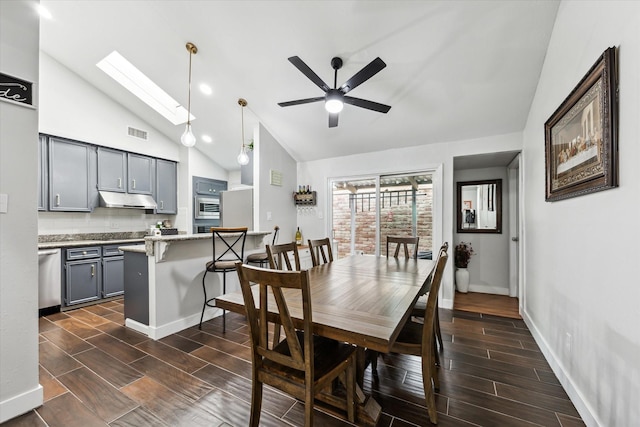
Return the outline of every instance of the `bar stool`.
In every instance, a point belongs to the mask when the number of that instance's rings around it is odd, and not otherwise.
[[[260,253],[255,253],[247,255],[246,264],[257,264],[262,268],[268,267],[269,263],[269,257],[267,252],[258,252]],[[272,242],[272,246],[276,244],[277,239],[279,230],[279,226],[275,225],[274,229]]]
[[[229,228],[211,227],[212,238],[213,256],[211,261],[207,262],[202,281],[204,296],[204,302],[199,327],[201,329],[204,313],[207,306],[212,307],[217,307],[211,303],[216,297],[208,298],[205,283],[205,279],[208,272],[219,272],[223,273],[223,283],[222,294],[226,294],[226,272],[236,272],[235,264],[239,261],[242,262],[244,258],[244,249],[248,227]],[[223,309],[223,332],[226,332],[226,311]],[[216,241],[219,241],[220,248],[216,251]]]

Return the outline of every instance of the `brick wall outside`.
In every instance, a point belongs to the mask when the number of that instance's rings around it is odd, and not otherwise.
[[[384,200],[382,204],[380,221],[381,229],[381,255],[385,255],[386,235],[407,236],[412,235],[412,203],[410,187],[394,187],[394,190],[384,193]],[[362,251],[366,254],[375,254],[375,217],[376,205],[375,194],[359,193],[357,195],[355,219],[356,235],[355,251]],[[333,226],[334,238],[338,243],[338,257],[349,255],[351,236],[351,209],[349,203],[349,197],[351,193],[347,190],[333,190]],[[422,184],[416,194],[417,208],[417,234],[420,238],[419,245],[419,250],[431,250],[432,240],[432,184]],[[400,196],[398,200],[396,190],[400,190]],[[408,190],[406,200],[404,190]]]

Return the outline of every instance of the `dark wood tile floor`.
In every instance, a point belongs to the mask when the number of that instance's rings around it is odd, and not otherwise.
[[[227,313],[227,333],[223,335],[220,320],[214,319],[203,326],[203,331],[191,328],[156,342],[123,327],[122,300],[102,304],[40,318],[40,381],[44,388],[45,405],[8,422],[2,426],[62,426],[66,427],[111,426],[247,426],[249,417],[251,381],[247,327],[242,316]],[[442,367],[439,372],[441,388],[436,398],[440,426],[579,426],[584,424],[540,352],[522,320],[442,309],[440,315],[445,342]],[[378,427],[430,426],[424,404],[419,357],[382,354],[376,376],[367,368],[363,391],[374,396],[384,409]],[[261,426],[301,426],[303,422],[303,404],[268,387],[264,392]],[[348,426],[346,422],[318,410],[316,420],[317,426]]]

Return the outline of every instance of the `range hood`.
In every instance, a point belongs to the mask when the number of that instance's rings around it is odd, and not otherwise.
[[[139,194],[121,193],[105,191],[99,191],[100,207],[117,208],[148,209],[156,209],[157,205],[152,196],[148,195]]]

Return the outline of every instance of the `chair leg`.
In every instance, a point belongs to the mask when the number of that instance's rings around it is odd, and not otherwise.
[[[223,290],[222,295],[226,294],[226,271],[224,271],[223,274]],[[223,309],[223,333],[227,332],[226,331],[226,310]]]
[[[201,329],[204,314],[206,306],[207,306],[207,296],[206,291],[205,280],[208,270],[205,270],[205,272],[203,276],[202,283],[204,294],[204,302],[202,310],[201,317],[199,325],[199,329]]]
[[[370,357],[370,361],[373,375],[377,375],[377,365],[379,353],[376,351],[371,350]]]
[[[422,367],[423,385],[425,397],[425,401],[428,411],[430,421],[434,424],[437,424],[437,412],[435,404],[435,399],[434,386],[439,390],[439,383],[437,375],[434,371],[436,370],[434,362],[433,354],[428,354],[427,357],[423,357],[422,362]]]
[[[254,377],[252,383],[251,411],[250,416],[250,427],[258,427],[260,419],[262,398],[263,383],[256,380],[254,373]]]

